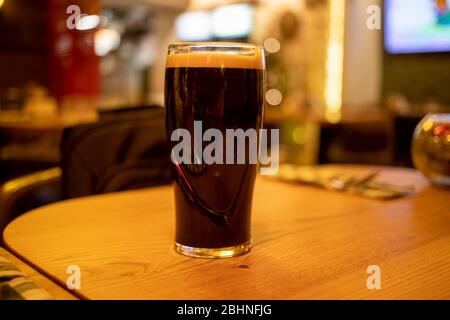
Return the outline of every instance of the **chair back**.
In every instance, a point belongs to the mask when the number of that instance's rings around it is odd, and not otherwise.
[[[64,199],[90,195],[166,184],[171,182],[170,162],[164,123],[164,112],[162,107],[149,107],[100,113],[99,121],[95,123],[76,126],[64,130],[61,146],[62,190]]]

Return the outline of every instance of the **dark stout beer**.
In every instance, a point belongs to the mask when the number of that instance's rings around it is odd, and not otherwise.
[[[261,48],[254,46],[251,55],[242,55],[238,53],[209,52],[205,51],[168,55],[165,84],[166,124],[169,142],[174,130],[180,128],[188,129],[194,141],[194,121],[202,121],[202,133],[211,128],[218,129],[223,134],[223,147],[227,143],[225,129],[260,129],[262,124],[264,89],[264,63]],[[191,164],[172,163],[175,180],[176,238],[177,250],[189,255],[200,256],[208,256],[212,252],[213,257],[230,256],[246,252],[249,248],[250,238],[250,221],[252,197],[257,165],[247,162],[243,164],[194,164],[194,155]],[[182,247],[192,247],[192,252],[183,252]],[[214,249],[225,249],[229,250],[214,252]],[[249,150],[235,150],[235,152],[246,152]],[[179,142],[171,142],[171,148]],[[203,147],[207,146],[210,142],[203,142]]]

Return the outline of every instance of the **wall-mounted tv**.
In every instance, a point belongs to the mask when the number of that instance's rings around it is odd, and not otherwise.
[[[417,53],[438,52],[445,52],[450,51],[450,0],[385,0],[385,22],[384,31],[385,47],[386,51],[392,54]]]

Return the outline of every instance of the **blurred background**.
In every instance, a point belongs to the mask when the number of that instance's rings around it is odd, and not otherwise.
[[[251,0],[247,1],[209,0],[0,0],[0,181],[3,185],[3,215],[11,217],[38,205],[59,199],[170,182],[165,165],[163,114],[164,65],[168,43],[180,41],[231,41],[259,43],[266,50],[267,79],[265,126],[281,129],[280,162],[307,165],[329,163],[365,163],[412,167],[410,151],[412,133],[419,120],[428,113],[450,112],[450,0]],[[131,147],[130,143],[139,133],[136,122],[146,118],[150,119],[140,130],[151,137],[151,145]],[[54,186],[21,198],[20,191],[25,186],[50,179]],[[113,144],[113,136],[132,137]],[[83,158],[87,149],[97,157]],[[10,203],[10,194],[19,194],[18,199]],[[112,123],[120,127],[111,133]],[[99,139],[98,129],[105,140]]]

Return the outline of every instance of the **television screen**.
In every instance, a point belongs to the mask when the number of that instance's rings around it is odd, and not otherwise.
[[[385,50],[392,54],[411,53],[440,52],[450,51],[450,0],[385,0]]]

